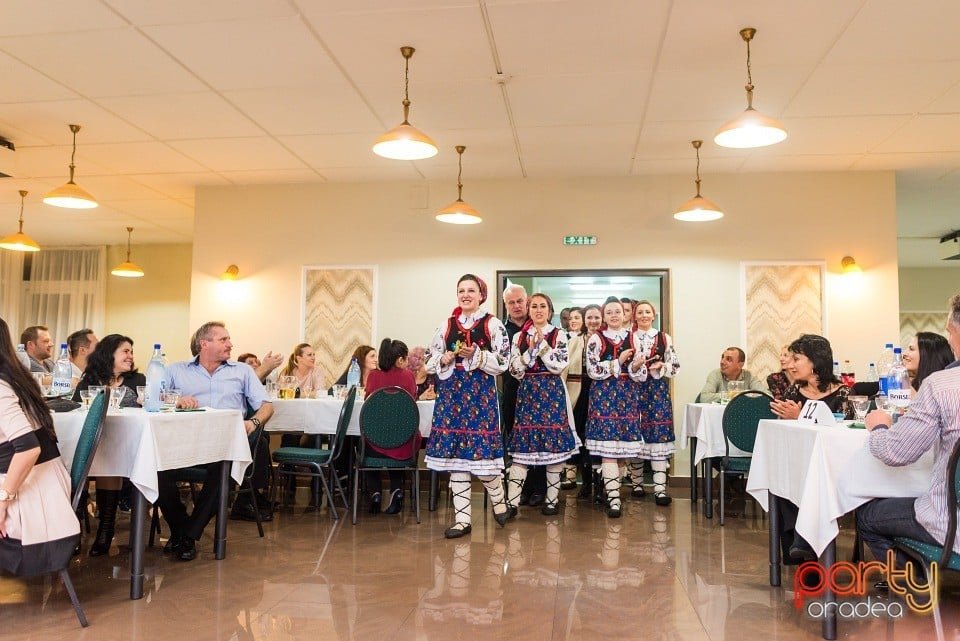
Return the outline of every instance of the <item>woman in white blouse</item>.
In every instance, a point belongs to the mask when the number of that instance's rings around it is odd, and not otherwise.
[[[655,503],[660,506],[670,505],[672,499],[666,494],[666,484],[669,461],[675,450],[674,443],[673,409],[670,394],[669,381],[679,370],[679,361],[669,335],[656,329],[653,324],[657,317],[657,310],[650,301],[642,300],[635,305],[635,317],[636,327],[633,338],[633,344],[639,358],[643,358],[648,370],[648,377],[639,384],[639,410],[641,431],[645,445],[640,456],[630,462],[630,467],[634,497],[642,497],[644,493],[642,482],[643,470],[642,460],[650,460],[653,473]]]
[[[316,358],[314,350],[310,344],[302,343],[297,345],[288,358],[287,364],[280,374],[284,376],[296,376],[301,398],[306,398],[321,390],[325,390],[323,371],[316,367]]]
[[[514,426],[510,434],[508,448],[512,456],[508,487],[507,505],[511,517],[517,513],[517,506],[529,465],[546,465],[546,494],[542,514],[549,516],[557,514],[561,472],[564,462],[576,452],[579,446],[573,425],[572,411],[561,374],[568,366],[567,332],[548,323],[554,312],[552,302],[546,294],[534,293],[528,299],[528,319],[512,340],[509,372],[521,382],[518,391]]]
[[[588,340],[586,352],[588,374],[593,381],[591,385],[586,433],[586,445],[591,454],[601,457],[601,474],[607,497],[607,516],[618,519],[621,515],[619,459],[637,458],[643,451],[643,441],[640,430],[638,409],[639,389],[637,382],[646,378],[647,370],[643,358],[638,358],[632,346],[632,333],[628,327],[624,327],[624,309],[618,298],[610,296],[602,307],[604,326]]]

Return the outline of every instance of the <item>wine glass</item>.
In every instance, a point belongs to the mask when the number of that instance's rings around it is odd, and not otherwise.
[[[868,396],[850,396],[849,400],[852,406],[856,419],[857,423],[863,423],[869,408],[870,400]]]

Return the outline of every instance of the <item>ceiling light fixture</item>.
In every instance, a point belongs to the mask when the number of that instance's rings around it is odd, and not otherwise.
[[[458,198],[452,203],[439,211],[436,215],[437,220],[445,223],[466,225],[481,223],[482,219],[476,210],[468,204],[462,200],[462,155],[467,147],[460,145],[455,147],[458,154]]]
[[[402,103],[404,116],[403,122],[377,139],[373,147],[373,153],[386,158],[400,160],[420,160],[435,156],[438,152],[438,148],[431,138],[408,122],[410,106],[409,93],[409,61],[415,51],[414,47],[406,46],[400,48],[405,61],[405,97]]]
[[[73,149],[69,166],[70,172],[68,182],[50,192],[44,197],[43,202],[50,205],[64,208],[77,209],[88,209],[98,207],[98,203],[93,196],[77,185],[74,181],[76,145],[76,136],[81,127],[75,124],[70,124],[69,128],[73,134]]]
[[[700,160],[699,151],[702,144],[702,140],[695,140],[690,143],[695,147],[697,160],[696,171],[696,196],[684,203],[674,214],[675,219],[688,222],[703,222],[715,220],[723,217],[724,213],[716,204],[701,196],[700,191],[701,180],[699,173]]]
[[[221,281],[236,281],[239,276],[239,269],[237,265],[232,264],[227,267],[225,271],[221,276]]]
[[[114,268],[110,274],[121,277],[138,278],[144,276],[144,271],[137,265],[130,261],[131,251],[131,239],[133,227],[126,227],[128,233],[127,260]]]
[[[0,248],[25,252],[33,252],[40,251],[40,246],[28,236],[23,233],[23,220],[24,200],[28,192],[24,190],[19,190],[21,201],[19,223],[19,229],[17,233],[0,240]]]
[[[714,141],[721,146],[733,148],[751,148],[767,146],[781,142],[787,138],[787,131],[778,121],[754,109],[752,104],[754,87],[752,80],[750,57],[750,43],[756,33],[756,28],[745,28],[740,31],[740,35],[747,45],[747,69],[748,81],[745,87],[747,95],[747,109],[737,117],[723,125],[715,134]]]

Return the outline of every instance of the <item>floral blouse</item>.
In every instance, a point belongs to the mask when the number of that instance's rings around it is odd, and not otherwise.
[[[587,373],[591,379],[600,380],[613,377],[615,378],[621,375],[621,366],[618,356],[623,349],[628,349],[631,345],[624,345],[629,339],[630,333],[628,329],[613,330],[605,329],[596,333],[590,337],[586,347]],[[631,371],[629,366],[631,361],[628,361],[626,369],[629,377],[638,382],[646,380],[648,372],[645,364],[637,372]],[[605,344],[614,346],[612,352],[605,348]]]
[[[547,338],[556,329],[548,323],[541,329],[542,339],[530,349],[521,351],[521,347],[526,347],[527,339],[534,337],[537,331],[535,327],[530,327],[525,333],[517,332],[512,342],[509,368],[510,374],[520,381],[528,370],[537,368],[538,360],[547,371],[553,374],[559,375],[569,366],[568,340],[567,331],[556,331],[555,344],[551,346]]]
[[[455,368],[459,367],[466,371],[480,370],[494,376],[504,373],[508,366],[510,350],[509,339],[505,328],[500,320],[492,316],[487,320],[488,313],[481,309],[469,315],[461,313],[456,320],[463,329],[472,330],[476,324],[486,322],[490,338],[490,349],[477,349],[469,360],[458,356],[448,365],[441,365],[441,358],[448,348],[445,343],[446,339],[447,323],[437,329],[426,352],[426,368],[428,373],[437,375],[438,379],[445,380],[451,376]]]
[[[679,360],[673,347],[671,337],[664,332],[662,334],[665,347],[662,359],[664,366],[650,372],[650,376],[655,379],[666,377],[671,378],[677,374],[680,367]],[[659,330],[652,328],[648,330],[635,332],[633,340],[635,349],[639,354],[643,354],[645,359],[651,358],[657,354],[658,338],[661,334]]]

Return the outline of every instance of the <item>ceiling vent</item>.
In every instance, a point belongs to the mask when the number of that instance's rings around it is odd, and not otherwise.
[[[960,260],[960,231],[956,231],[941,238],[939,245],[939,257],[943,260]]]

